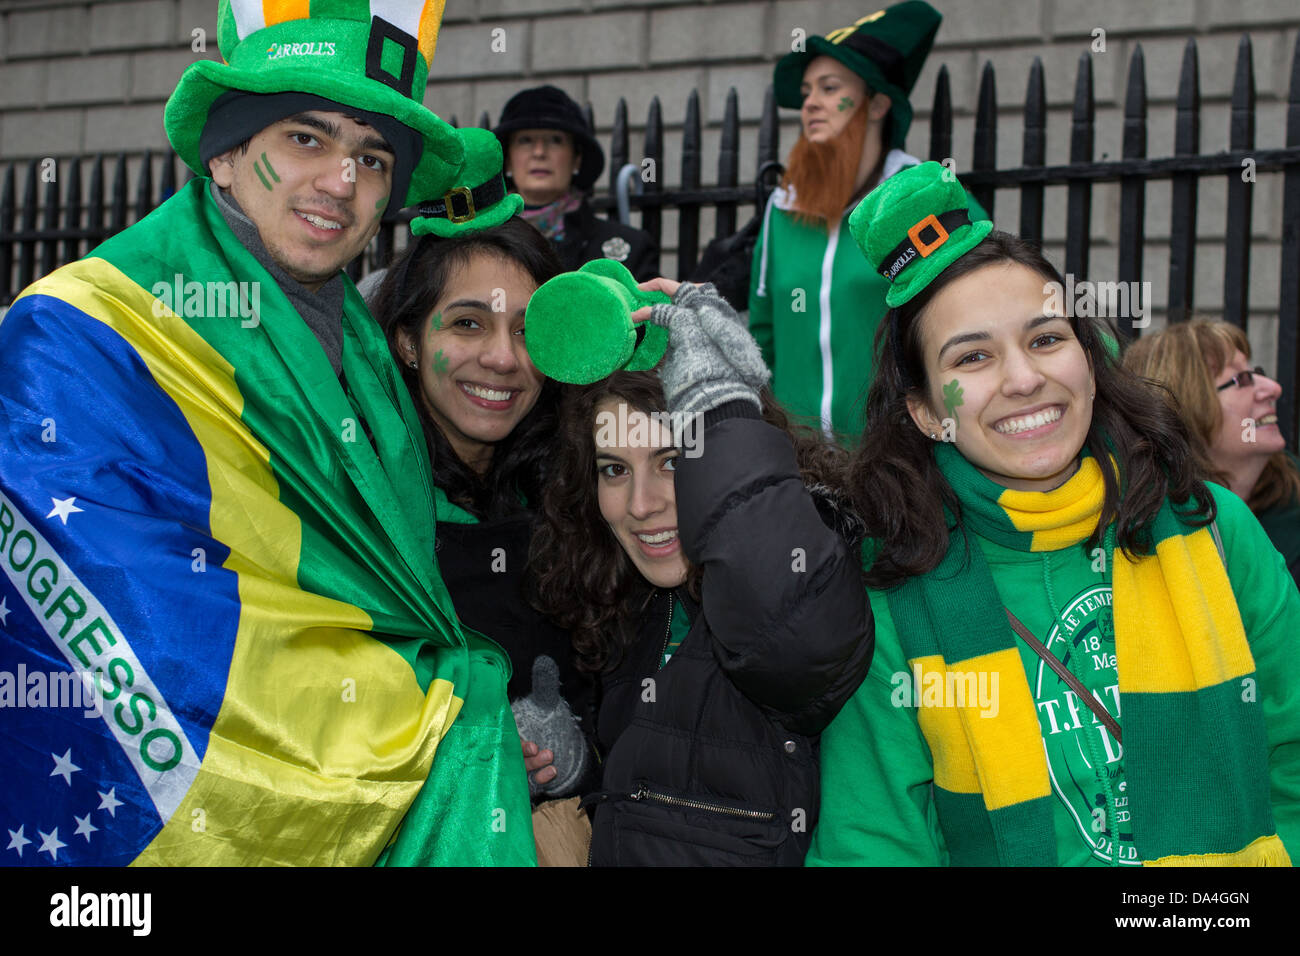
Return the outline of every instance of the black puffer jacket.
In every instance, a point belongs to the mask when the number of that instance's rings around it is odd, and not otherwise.
[[[689,560],[703,567],[703,607],[694,610],[690,632],[667,666],[658,670],[670,608],[667,591],[658,593],[645,614],[638,641],[604,678],[597,732],[607,756],[594,821],[592,865],[801,865],[816,821],[819,801],[817,737],[862,682],[870,663],[875,637],[855,546],[827,525],[800,478],[789,438],[755,417],[730,417],[706,427],[698,459],[679,458],[675,483],[679,535]]]
[[[564,226],[565,238],[554,246],[566,270],[572,271],[589,261],[601,258],[612,258],[623,263],[638,281],[646,281],[659,275],[659,251],[650,235],[642,230],[596,216],[585,199],[580,208],[565,217]]]

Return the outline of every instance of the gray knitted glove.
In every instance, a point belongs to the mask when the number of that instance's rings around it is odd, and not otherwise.
[[[564,796],[575,790],[587,766],[588,746],[575,718],[560,692],[559,670],[555,661],[547,655],[540,655],[533,661],[531,693],[514,701],[511,706],[522,739],[536,743],[539,749],[550,749],[554,755],[552,766],[558,772],[553,780],[539,786],[529,774],[530,795]]]
[[[669,412],[686,415],[701,414],[731,401],[746,400],[761,408],[759,392],[771,377],[758,346],[742,320],[711,284],[682,283],[670,304],[653,306],[650,321],[669,329],[669,346],[659,370]]]

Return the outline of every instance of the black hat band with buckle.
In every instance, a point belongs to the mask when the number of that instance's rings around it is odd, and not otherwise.
[[[503,177],[499,174],[491,180],[472,189],[464,186],[455,187],[440,199],[418,204],[416,217],[446,218],[453,223],[467,222],[476,217],[478,209],[485,209],[504,199],[507,193]]]
[[[926,258],[946,242],[953,231],[962,226],[971,224],[968,208],[947,211],[937,216],[932,214],[919,221],[908,230],[907,237],[882,261],[886,264],[879,270],[881,275],[891,282],[907,265],[919,258]],[[890,346],[905,389],[911,390],[915,384],[908,370],[902,345],[902,331],[898,307],[890,309],[888,316],[890,327]]]
[[[908,230],[907,237],[884,258],[879,273],[891,283],[903,269],[917,258],[926,258],[944,244],[955,230],[971,223],[968,209],[962,208],[948,211],[937,216],[932,214],[919,221]]]

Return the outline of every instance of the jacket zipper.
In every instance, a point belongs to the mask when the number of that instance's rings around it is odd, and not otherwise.
[[[661,662],[660,667],[664,666],[663,661],[671,635],[671,627],[675,597],[675,592],[670,590],[669,595],[668,618],[665,633],[662,644],[660,659]]]
[[[633,800],[649,800],[670,805],[703,810],[750,819],[771,821],[775,819],[775,814],[771,812],[739,809],[721,806],[702,801],[673,797],[649,790],[645,784],[641,784],[636,792],[630,795]]]

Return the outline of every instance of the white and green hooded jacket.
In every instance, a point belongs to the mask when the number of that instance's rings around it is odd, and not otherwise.
[[[863,431],[866,393],[872,374],[872,346],[876,329],[888,309],[884,301],[890,283],[872,270],[849,235],[846,219],[852,204],[831,229],[795,219],[793,189],[777,188],[769,199],[752,269],[749,326],[773,374],[772,387],[778,400],[793,414],[822,424],[823,430],[851,438]],[[903,169],[920,164],[920,160],[896,148],[885,156],[881,182]]]

